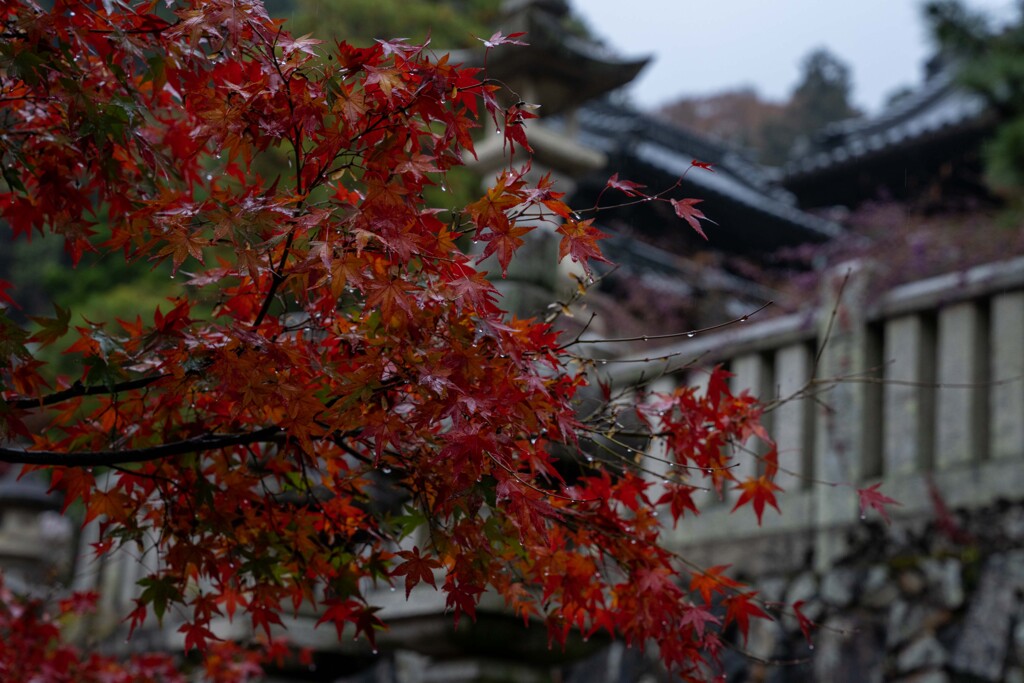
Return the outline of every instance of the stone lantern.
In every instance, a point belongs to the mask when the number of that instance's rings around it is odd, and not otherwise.
[[[607,155],[576,140],[575,112],[579,106],[629,83],[649,61],[647,57],[625,59],[584,35],[573,25],[566,0],[505,0],[501,30],[505,35],[522,32],[526,46],[502,46],[486,54],[486,77],[504,85],[498,99],[506,107],[520,102],[535,106],[539,118],[526,120],[526,132],[532,148],[531,179],[551,173],[557,191],[572,195],[578,178],[607,166]],[[567,275],[573,264],[564,263],[558,268],[558,241],[549,229],[532,232],[510,266],[507,279],[496,282],[507,310],[522,315],[536,315],[562,292],[574,285]],[[503,135],[486,135],[475,146],[478,160],[470,166],[482,175],[485,185],[493,180],[495,173],[509,164],[527,160],[521,153],[510,159]],[[457,58],[476,66],[485,66],[483,51],[459,54]],[[491,273],[500,272],[496,263],[483,265]],[[481,121],[485,131],[491,126],[491,121]],[[537,222],[550,227],[549,222],[539,218]]]
[[[74,554],[73,549],[74,531],[72,523],[60,513],[60,497],[49,492],[45,481],[35,473],[18,479],[18,468],[12,468],[0,477],[0,568],[8,585],[18,591],[29,591],[48,588],[54,581],[68,578]]]

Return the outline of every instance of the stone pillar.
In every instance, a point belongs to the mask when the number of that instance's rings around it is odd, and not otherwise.
[[[993,296],[991,303],[991,338],[990,375],[992,383],[990,395],[990,454],[993,459],[1020,458],[1024,455],[1024,353],[1021,348],[1024,337],[1024,291]]]
[[[935,398],[935,333],[933,321],[921,315],[907,315],[886,322],[884,332],[884,356],[885,372],[883,434],[883,476],[903,476],[930,469],[934,452]]]
[[[771,432],[775,439],[779,457],[780,471],[775,482],[787,492],[808,488],[810,479],[815,476],[812,458],[814,443],[814,402],[806,398],[791,398],[771,413],[772,427]],[[802,343],[781,348],[776,354],[774,370],[777,398],[785,400],[806,387],[811,378],[813,355],[809,347]],[[796,473],[801,476],[790,475],[787,471]]]
[[[664,438],[655,438],[650,440],[645,453],[652,457],[644,458],[643,465],[645,472],[645,476],[652,484],[646,495],[653,501],[659,499],[666,490],[662,482],[669,477],[674,476],[674,470],[667,461],[668,457]],[[676,388],[676,377],[666,376],[650,383],[646,389],[653,394],[669,394]],[[660,419],[652,419],[652,425],[655,432],[662,428]]]
[[[938,322],[937,378],[940,388],[937,400],[936,461],[938,469],[948,469],[955,466],[985,459],[987,455],[987,360],[984,354],[987,346],[987,316],[978,302],[967,301],[940,310]]]
[[[730,382],[732,393],[737,394],[746,391],[760,399],[772,396],[774,392],[773,367],[769,358],[759,352],[739,356],[730,362],[730,371],[734,374]],[[752,438],[741,448],[737,448],[733,457],[733,474],[740,482],[751,476],[757,476],[765,470],[759,458],[766,453],[765,445],[758,440]],[[771,415],[764,415],[764,427],[771,433]],[[737,491],[728,491],[725,496],[727,501],[738,497]]]
[[[553,300],[565,297],[576,288],[578,282],[571,276],[582,277],[582,266],[568,259],[559,259],[559,236],[553,231],[562,221],[555,213],[543,209],[544,214],[516,221],[520,226],[537,228],[523,236],[524,242],[509,265],[507,277],[501,277],[501,268],[495,255],[491,256],[480,267],[488,272],[496,288],[502,293],[502,308],[521,316],[534,316],[544,313]],[[534,151],[528,180],[534,183],[549,172],[554,180],[554,190],[570,196],[575,188],[574,179],[604,166],[607,160],[602,152],[591,149],[548,128],[542,120],[531,120],[524,125]],[[470,166],[482,175],[485,186],[493,182],[495,174],[519,158],[509,159],[503,136],[487,136],[476,146],[477,158]]]
[[[814,466],[817,478],[837,484],[857,485],[866,478],[878,474],[879,431],[878,426],[881,416],[880,384],[864,380],[877,376],[880,363],[880,342],[867,326],[866,311],[872,267],[869,262],[855,261],[839,266],[825,276],[819,312],[819,344],[824,344],[816,370],[817,377],[836,382],[821,398],[824,404],[818,414]],[[818,483],[813,490],[817,521],[815,563],[820,568],[827,567],[846,550],[842,527],[856,522],[859,516],[857,498],[853,492]]]

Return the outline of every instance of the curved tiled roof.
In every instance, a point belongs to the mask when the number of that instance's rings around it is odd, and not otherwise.
[[[851,119],[829,125],[811,141],[808,150],[787,164],[784,173],[787,181],[837,167],[855,163],[861,159],[882,155],[911,146],[921,141],[968,128],[986,126],[990,119],[990,112],[982,98],[957,85],[953,69],[946,68],[928,79],[920,89],[898,100],[875,117]]]
[[[755,163],[732,148],[687,130],[672,125],[624,105],[602,100],[584,105],[577,113],[580,143],[603,151],[618,164],[642,166],[673,180],[684,175],[686,182],[695,185],[703,197],[713,195],[743,208],[752,220],[767,219],[779,229],[779,242],[787,244],[825,240],[841,233],[839,225],[800,210],[791,194],[777,184],[769,170]],[[714,173],[692,167],[691,162],[695,159],[713,164]]]
[[[521,39],[528,45],[514,49],[499,49],[486,52],[480,48],[453,52],[451,62],[486,67],[488,77],[505,83],[521,96],[543,105],[543,115],[550,116],[574,107],[579,103],[601,96],[630,82],[651,60],[650,56],[625,57],[598,41],[569,33],[563,22],[568,12],[567,4],[559,1],[523,0],[506,3],[502,30],[509,34],[521,32],[525,34]]]

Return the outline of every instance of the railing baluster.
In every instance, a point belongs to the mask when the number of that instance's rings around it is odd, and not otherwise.
[[[737,393],[747,390],[754,396],[759,397],[771,396],[774,391],[773,366],[769,357],[759,352],[736,357],[730,365],[733,376],[730,383],[732,392]],[[763,464],[758,458],[766,453],[765,445],[757,439],[751,439],[742,448],[738,448],[735,457],[736,467],[733,468],[733,473],[740,482],[763,471]],[[770,434],[772,430],[772,417],[769,413],[762,422]],[[734,497],[731,491],[727,498]]]
[[[924,315],[906,315],[886,321],[884,328],[884,395],[883,476],[902,476],[931,469],[934,449],[934,427],[935,335],[934,322]]]
[[[937,380],[940,386],[937,398],[936,462],[937,469],[948,469],[957,465],[985,460],[987,441],[987,360],[985,353],[987,342],[987,317],[982,306],[973,300],[949,306],[940,311],[938,322]]]
[[[809,347],[803,343],[790,345],[780,349],[775,356],[775,371],[777,398],[787,400],[772,412],[773,434],[779,454],[780,472],[776,481],[786,491],[807,488],[814,475],[813,469],[814,419],[813,402],[807,398],[789,398],[806,387],[811,378],[813,357]],[[764,397],[773,396],[774,391]]]
[[[668,455],[664,438],[652,438],[647,446],[646,453],[651,456],[643,460],[643,466],[646,471],[645,478],[652,482],[647,496],[652,500],[656,500],[661,497],[665,490],[662,481],[673,475],[673,468],[667,463]],[[672,376],[665,376],[652,382],[647,388],[651,394],[669,394],[676,388],[676,378]],[[656,431],[662,428],[659,419],[652,425]]]
[[[837,383],[822,398],[822,407],[818,412],[814,458],[817,479],[836,484],[857,485],[866,478],[877,474],[877,459],[880,448],[877,435],[880,414],[879,385],[868,382],[877,370],[880,343],[874,330],[867,320],[868,287],[873,269],[869,263],[853,262],[835,270],[823,284],[823,305],[819,312],[819,334],[824,344],[815,371],[818,376]],[[815,565],[824,568],[847,550],[845,538],[835,530],[857,519],[857,506],[851,497],[837,496],[831,486],[817,486],[813,490],[816,518]],[[875,429],[867,429],[873,421]]]
[[[994,296],[991,303],[991,333],[990,376],[993,383],[990,393],[991,401],[990,405],[991,455],[993,459],[1020,458],[1024,447],[1024,292],[1018,291]]]

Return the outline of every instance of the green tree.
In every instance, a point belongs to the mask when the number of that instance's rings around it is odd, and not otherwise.
[[[402,36],[414,41],[423,41],[429,36],[433,45],[446,49],[472,46],[475,42],[474,36],[485,37],[492,33],[500,15],[501,0],[291,0],[267,9],[289,18],[289,25],[296,34],[311,33],[322,39],[342,39],[353,44],[362,45],[380,39]]]
[[[786,102],[778,103],[763,99],[755,90],[748,88],[728,90],[706,96],[681,98],[663,108],[660,113],[666,119],[700,132],[712,135],[734,145],[751,149],[762,163],[773,165],[785,163],[796,140],[813,134],[829,123],[856,116],[860,113],[849,101],[852,84],[849,66],[823,47],[808,53],[802,63],[802,77]]]
[[[986,13],[969,8],[958,0],[935,0],[925,5],[925,17],[942,56],[954,63],[961,83],[970,90],[982,96],[999,117],[1000,123],[994,135],[984,147],[987,180],[992,189],[1008,197],[1016,195],[1024,186],[1024,5],[1018,5],[1018,17],[1013,21],[1000,26]]]
[[[825,48],[818,48],[807,55],[802,62],[802,79],[793,92],[789,106],[790,116],[799,131],[806,133],[815,131],[830,123],[858,115],[858,110],[852,106],[849,100],[852,84],[849,66]]]

